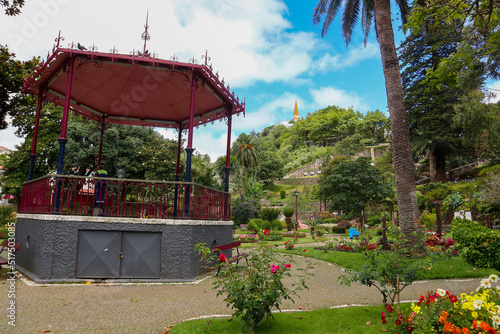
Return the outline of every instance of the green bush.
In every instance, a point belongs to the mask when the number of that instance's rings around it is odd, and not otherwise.
[[[367,225],[372,226],[376,226],[380,225],[381,221],[381,219],[377,216],[370,216],[367,221]]]
[[[271,222],[278,218],[281,212],[281,210],[276,208],[262,208],[260,212],[260,217],[264,220],[270,222]]]
[[[422,222],[425,226],[427,230],[434,230],[436,226],[436,224],[437,218],[435,213],[424,212],[421,217],[421,220]]]
[[[231,203],[231,217],[236,225],[245,224],[247,223],[258,214],[258,210],[260,206],[255,199],[248,198],[241,194],[239,197],[232,198]]]
[[[323,223],[336,224],[341,220],[338,218],[325,218],[327,219],[323,219]]]
[[[11,215],[14,211],[14,208],[11,206],[7,205],[3,205],[1,206],[0,207],[0,223],[2,226],[6,224],[8,221]]]
[[[295,208],[294,208],[290,206],[287,206],[283,208],[283,213],[285,217],[291,217],[293,216],[295,212]]]
[[[457,245],[456,246],[463,258],[470,264],[475,266],[488,268],[490,267],[500,271],[500,257],[497,255],[500,254],[500,232],[498,231],[489,229],[476,222],[473,222],[464,218],[457,218],[452,221],[452,233]]]
[[[331,228],[331,232],[337,234],[345,234],[346,232],[346,228],[343,226],[332,226]]]
[[[481,170],[478,174],[478,176],[485,176],[487,174],[496,173],[500,173],[500,165],[493,165],[495,166],[488,167]]]
[[[265,236],[265,240],[270,241],[279,241],[283,239],[283,235],[277,230],[271,230],[269,233],[269,235]]]
[[[285,189],[281,189],[280,192],[280,197],[281,199],[285,199],[286,195],[286,193]]]
[[[260,226],[261,229],[264,230],[270,230],[272,229],[271,224],[270,222],[266,220],[267,221],[262,221],[262,222]]]
[[[261,226],[263,222],[261,219],[253,219],[248,223],[247,230],[251,230],[255,232],[256,234],[261,228]]]
[[[272,226],[273,230],[277,230],[279,231],[283,230],[283,223],[278,219],[276,219],[272,222]]]

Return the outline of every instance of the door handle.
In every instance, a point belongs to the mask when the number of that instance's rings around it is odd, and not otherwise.
[[[122,252],[119,252],[119,258],[122,259],[123,257],[123,256]]]

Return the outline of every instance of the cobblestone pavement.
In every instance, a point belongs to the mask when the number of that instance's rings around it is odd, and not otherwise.
[[[230,315],[231,311],[226,306],[222,297],[216,297],[216,291],[212,290],[214,277],[209,277],[194,284],[160,285],[83,285],[55,284],[44,286],[30,285],[19,280],[15,283],[15,300],[16,312],[15,327],[8,325],[8,302],[13,299],[8,298],[9,282],[4,279],[0,281],[1,304],[0,333],[40,333],[48,330],[54,334],[78,333],[161,333],[166,327],[190,318],[212,315]],[[315,276],[308,280],[309,290],[300,291],[294,303],[287,301],[281,309],[296,309],[300,306],[304,310],[312,310],[347,304],[382,304],[381,294],[374,288],[369,288],[355,284],[350,287],[338,284],[337,279],[343,271],[338,267],[322,261],[313,260]],[[480,279],[468,280],[440,280],[414,283],[403,291],[401,300],[416,300],[421,293],[439,288],[447,289],[452,293],[471,292],[478,286]],[[297,265],[303,265],[304,258],[297,258]]]

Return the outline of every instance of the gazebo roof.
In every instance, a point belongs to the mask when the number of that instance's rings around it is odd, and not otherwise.
[[[72,84],[70,106],[73,111],[98,121],[105,117],[107,122],[122,124],[184,129],[188,127],[191,99],[191,82],[193,75],[197,78],[197,88],[194,100],[194,127],[225,118],[230,110],[233,116],[245,112],[245,104],[237,98],[227,85],[213,72],[207,55],[202,56],[204,63],[199,65],[193,58],[189,63],[178,62],[175,56],[168,60],[159,59],[149,55],[130,55],[118,54],[114,48],[108,53],[76,48],[73,42],[69,48],[60,48],[58,39],[58,45],[54,46],[52,54],[25,80],[24,91],[38,95],[40,90],[45,91],[44,99],[63,106],[65,102],[65,94],[67,86],[69,58],[74,57],[74,68]]]

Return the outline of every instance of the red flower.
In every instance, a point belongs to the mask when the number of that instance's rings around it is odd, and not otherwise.
[[[385,312],[381,312],[381,316],[382,324],[386,324],[387,323],[385,315]]]
[[[401,325],[402,321],[402,320],[398,318],[398,319],[395,320],[396,325],[399,325],[397,326]]]
[[[388,311],[392,313],[393,311],[394,313],[394,310],[391,305],[388,304],[386,307]]]
[[[454,303],[458,302],[458,300],[457,296],[453,295],[450,295],[449,298],[450,302]]]
[[[263,233],[264,233],[264,235],[268,236],[270,232],[269,230],[265,229]]]
[[[303,252],[306,252],[306,249],[304,249]]]
[[[285,264],[286,269],[287,268],[291,268],[291,264]]]
[[[225,254],[221,253],[219,257],[220,262],[226,262],[226,260],[227,258]]]

